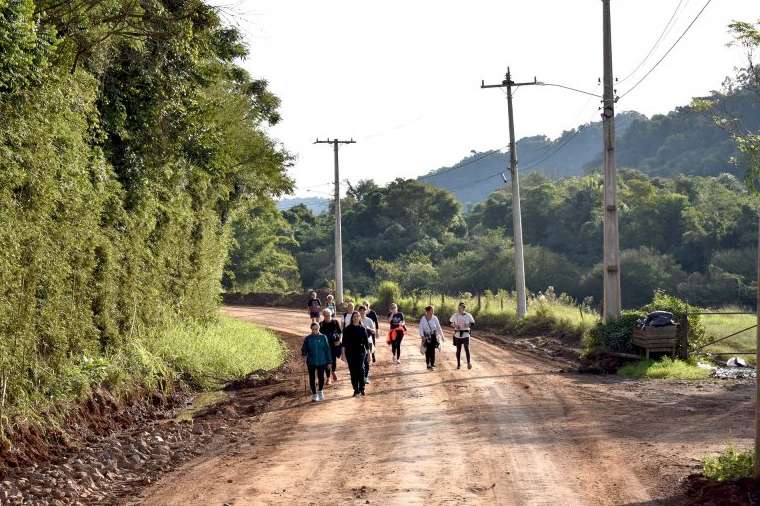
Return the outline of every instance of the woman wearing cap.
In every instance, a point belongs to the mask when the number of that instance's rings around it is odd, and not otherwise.
[[[456,346],[457,369],[461,368],[460,356],[462,347],[464,347],[466,355],[468,369],[472,369],[469,345],[471,325],[475,323],[473,316],[469,313],[465,311],[466,307],[465,302],[460,302],[458,308],[458,312],[451,316],[450,321],[454,328],[454,337],[453,341]]]
[[[404,314],[398,310],[398,307],[396,303],[392,303],[390,307],[389,317],[390,330],[388,339],[391,346],[393,360],[395,364],[400,364],[401,344],[404,336],[405,326]]]
[[[336,305],[334,301],[334,297],[332,294],[328,294],[326,298],[326,302],[325,307],[331,311],[334,317],[337,313],[337,309]]]
[[[422,347],[424,348],[427,366],[428,371],[435,369],[435,357],[436,349],[442,345],[443,333],[439,320],[434,314],[434,307],[430,305],[425,308],[425,314],[421,319],[419,325],[420,336],[422,340]]]

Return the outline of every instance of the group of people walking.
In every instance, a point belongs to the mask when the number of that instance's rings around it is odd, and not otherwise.
[[[366,385],[370,383],[370,367],[376,360],[376,350],[379,333],[379,321],[377,313],[371,309],[368,300],[355,308],[352,302],[347,303],[346,310],[340,318],[336,317],[336,307],[333,295],[328,295],[324,309],[316,293],[312,291],[307,307],[311,321],[311,333],[305,337],[301,351],[306,361],[313,402],[324,401],[324,385],[338,380],[336,373],[338,361],[345,360],[349,370],[354,396],[364,396]],[[433,306],[427,306],[419,324],[420,350],[425,356],[428,370],[435,370],[436,352],[444,345],[444,333]],[[460,302],[457,312],[449,318],[454,330],[453,343],[456,347],[457,369],[461,369],[461,349],[465,350],[468,370],[472,368],[469,345],[471,327],[475,322],[473,316],[467,312],[465,304]],[[401,344],[407,331],[405,317],[394,302],[390,307],[388,316],[389,330],[386,340],[391,349],[393,364],[401,364]]]

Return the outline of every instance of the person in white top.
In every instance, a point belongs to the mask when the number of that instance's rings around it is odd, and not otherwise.
[[[460,359],[462,346],[465,349],[468,369],[472,369],[469,345],[471,327],[475,322],[473,316],[465,310],[467,306],[461,301],[458,307],[458,312],[453,315],[449,320],[454,328],[454,336],[453,340],[456,347],[457,369],[461,369],[461,363]]]
[[[343,326],[343,328],[345,328],[351,324],[352,316],[353,311],[354,313],[354,306],[353,302],[349,301],[348,300],[346,308],[346,312],[344,312],[342,320]]]
[[[376,329],[373,320],[367,316],[367,309],[364,305],[360,305],[357,309],[361,317],[361,324],[367,331],[370,348],[365,356],[364,369],[364,383],[369,385],[370,358],[374,353],[375,349]]]
[[[435,369],[435,357],[436,349],[442,345],[443,337],[443,332],[439,320],[434,314],[434,307],[430,305],[425,308],[425,314],[421,319],[419,325],[419,330],[426,357],[427,369],[431,370]]]

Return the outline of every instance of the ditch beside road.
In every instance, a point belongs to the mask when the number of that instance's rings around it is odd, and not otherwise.
[[[639,504],[658,501],[687,504],[680,494],[679,481],[697,470],[699,457],[722,449],[729,441],[742,448],[751,445],[754,396],[752,383],[731,381],[632,381],[615,377],[561,373],[561,365],[522,351],[473,339],[473,370],[458,370],[449,337],[437,371],[427,372],[414,325],[404,342],[401,365],[392,365],[388,348],[380,346],[366,398],[353,398],[345,364],[339,364],[340,382],[326,389],[326,402],[312,404],[305,393],[270,406],[254,419],[243,420],[236,428],[236,440],[220,443],[165,477],[134,500],[148,505],[251,504]],[[225,313],[291,335],[305,335],[309,319],[300,311],[270,308],[227,307]],[[303,376],[298,382],[303,393]]]

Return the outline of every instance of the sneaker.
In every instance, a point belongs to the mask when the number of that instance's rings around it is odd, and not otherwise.
[[[469,368],[467,369],[472,369],[472,364],[470,363],[468,363],[467,367]]]
[[[331,379],[330,375],[327,375],[326,379],[325,380],[325,386],[329,385],[331,381]]]
[[[427,368],[427,370],[432,370],[432,366],[428,365]]]
[[[317,395],[318,397],[317,401],[324,401],[324,395],[323,391],[319,391]]]
[[[456,368],[456,369],[460,369],[461,367],[461,366],[459,363]]]
[[[351,397],[355,397],[360,394],[359,393],[358,391],[354,391],[353,396]]]
[[[337,382],[337,380],[338,380],[336,375],[333,371],[332,376],[332,380],[333,382]]]
[[[367,384],[371,383],[370,382],[369,378],[367,377],[364,378],[364,383]]]
[[[372,355],[372,362],[374,363],[376,362],[376,358],[374,352]]]
[[[318,400],[318,395],[316,394],[312,394],[311,399],[312,402],[317,402]]]
[[[364,390],[363,389],[360,393],[361,396],[365,396],[366,395]]]

